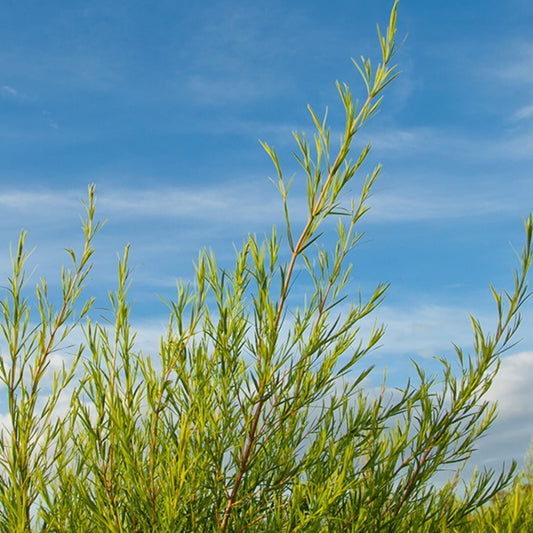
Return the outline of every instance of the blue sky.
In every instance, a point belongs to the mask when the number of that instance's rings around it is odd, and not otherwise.
[[[343,115],[334,81],[348,82],[354,93],[363,96],[361,82],[349,58],[377,54],[376,22],[385,28],[392,1],[323,1],[185,2],[97,1],[2,2],[0,6],[0,239],[0,273],[5,280],[9,270],[9,243],[16,241],[21,227],[29,231],[28,246],[36,249],[31,260],[52,285],[59,265],[66,259],[63,248],[80,243],[79,215],[89,182],[97,184],[97,216],[109,221],[96,240],[95,268],[90,290],[98,296],[97,305],[106,306],[105,290],[114,288],[117,255],[131,242],[131,264],[137,267],[131,294],[136,301],[133,314],[141,343],[153,348],[167,312],[158,295],[171,299],[176,278],[190,279],[193,261],[202,246],[213,247],[221,264],[230,264],[234,248],[248,232],[262,232],[282,221],[280,200],[268,178],[276,172],[257,139],[275,146],[288,176],[295,172],[293,130],[312,132],[307,103],[321,115],[328,105],[333,135],[343,128]],[[496,319],[488,285],[511,288],[510,269],[518,264],[511,245],[520,250],[523,240],[522,218],[533,209],[533,5],[529,0],[443,1],[401,0],[398,15],[399,38],[408,37],[396,58],[402,74],[386,91],[381,113],[361,133],[357,146],[372,141],[371,162],[385,165],[364,226],[366,240],[353,256],[355,280],[367,292],[380,281],[391,282],[390,292],[376,317],[389,325],[382,347],[369,363],[387,367],[391,385],[402,385],[412,371],[408,356],[435,370],[430,356],[452,354],[450,341],[470,348],[469,311],[490,328]],[[533,434],[533,409],[529,391],[533,373],[533,305],[524,307],[523,342],[507,355],[490,398],[500,401],[501,416],[491,435],[484,440],[476,461],[494,466],[512,457],[523,458]],[[295,185],[294,207],[304,199]]]

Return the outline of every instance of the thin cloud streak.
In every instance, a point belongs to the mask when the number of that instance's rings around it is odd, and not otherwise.
[[[170,187],[160,186],[145,190],[131,189],[97,190],[97,210],[116,221],[129,218],[186,219],[208,224],[213,222],[229,224],[247,221],[262,223],[282,222],[282,203],[274,186],[265,179],[262,185],[244,186],[230,181],[213,186],[185,187]],[[433,189],[427,183],[399,190],[389,189],[375,193],[369,202],[371,208],[365,219],[369,224],[454,219],[459,217],[514,216],[518,212],[526,213],[531,208],[527,189],[518,194],[507,185],[504,191],[452,191],[448,193]],[[86,194],[71,190],[43,190],[39,191],[13,190],[0,193],[0,206],[6,215],[10,212],[23,212],[25,217],[24,223],[44,215],[53,219],[60,219],[82,210],[80,200],[86,200]],[[289,194],[294,221],[302,222],[307,213],[307,202],[303,194]],[[528,183],[516,186],[528,189]]]
[[[281,213],[280,204],[274,190],[270,199],[259,191],[250,190],[245,187],[229,184],[223,186],[194,188],[164,187],[142,190],[134,189],[97,192],[96,206],[100,212],[112,213],[113,219],[134,217],[181,218],[207,220],[215,218],[229,222],[246,219],[269,220],[276,217],[276,211]],[[80,200],[86,201],[86,196],[70,190],[43,190],[39,192],[31,192],[24,190],[12,190],[0,194],[0,207],[5,210],[24,212],[28,218],[35,218],[52,211],[54,218],[61,218],[79,210],[81,205]]]
[[[473,138],[458,131],[446,131],[430,127],[396,128],[392,127],[383,133],[378,131],[368,133],[368,138],[362,139],[359,144],[363,147],[369,140],[375,149],[393,156],[399,155],[408,157],[426,155],[444,156],[442,154],[451,154],[459,161],[493,161],[498,160],[502,162],[513,160],[533,159],[533,135],[529,132],[519,132],[513,131],[498,138],[490,138],[478,136]],[[528,107],[527,116],[533,113]]]
[[[396,222],[409,222],[429,220],[448,220],[460,218],[495,216],[514,216],[521,212],[525,214],[531,209],[531,205],[526,196],[517,196],[507,191],[498,196],[497,192],[489,193],[470,194],[460,193],[446,195],[430,189],[417,189],[413,187],[400,192],[392,191],[385,191],[374,195],[370,201],[371,209],[367,215],[369,223],[377,223],[384,224]]]
[[[526,106],[525,106],[519,109],[513,116],[514,120],[519,121],[531,118],[533,118],[533,104],[530,105]]]
[[[494,60],[491,61],[491,66],[485,70],[491,73],[491,75],[507,82],[510,82],[516,85],[522,86],[526,84],[533,84],[533,42],[520,42],[507,47],[507,51],[504,58],[500,61],[496,62],[496,68]]]
[[[455,352],[453,344],[464,347],[466,352],[473,346],[473,335],[468,309],[461,307],[431,304],[419,302],[405,307],[381,305],[364,325],[362,330],[363,336],[367,336],[375,319],[386,326],[386,332],[381,342],[381,346],[377,353],[381,355],[395,357],[399,356],[420,357],[427,359]],[[488,311],[473,313],[484,324],[492,324],[495,319]]]
[[[44,190],[35,192],[31,192],[26,190],[11,190],[11,191],[0,193],[0,207],[3,209],[21,211],[33,214],[34,216],[53,209],[55,216],[60,216],[78,205],[80,196],[72,191],[56,191]]]
[[[2,86],[3,91],[6,92],[12,96],[17,97],[18,95],[18,94],[17,90],[16,90],[11,87],[7,85],[3,85],[5,86]]]
[[[269,221],[278,218],[281,213],[281,205],[273,189],[271,197],[265,197],[261,188],[253,189],[229,183],[220,186],[210,187],[186,188],[174,187],[145,190],[125,190],[108,193],[102,193],[98,202],[103,211],[111,211],[123,217],[136,216],[167,218],[183,218],[209,222],[215,220],[221,223],[241,222],[246,220]]]

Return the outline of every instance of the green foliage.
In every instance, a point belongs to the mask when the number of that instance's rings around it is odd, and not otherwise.
[[[0,435],[0,531],[29,532],[350,531],[450,531],[470,522],[473,511],[494,499],[511,480],[514,467],[499,474],[489,471],[476,475],[457,498],[459,476],[477,441],[494,420],[495,410],[483,399],[497,371],[499,355],[509,347],[520,320],[519,310],[527,296],[526,275],[532,259],[532,220],[526,222],[526,241],[512,291],[501,294],[494,290],[499,320],[491,336],[472,318],[475,352],[471,357],[457,348],[458,378],[444,359],[440,378],[426,376],[423,369],[415,366],[416,379],[392,395],[366,395],[362,383],[372,368],[356,372],[356,365],[379,343],[385,329],[376,325],[366,341],[360,337],[360,323],[382,302],[387,286],[379,285],[368,299],[354,298],[349,286],[351,267],[348,256],[361,237],[358,228],[380,170],[379,166],[361,182],[359,198],[346,202],[347,189],[370,150],[368,145],[354,161],[349,158],[354,136],[379,107],[383,90],[397,74],[394,66],[396,3],[385,35],[379,32],[382,61],[374,71],[365,58],[358,66],[368,91],[361,103],[354,101],[347,85],[337,85],[346,113],[346,127],[337,152],[333,151],[327,124],[310,109],[316,132],[313,143],[297,133],[298,158],[307,180],[308,215],[302,229],[296,230],[288,205],[289,187],[274,149],[264,144],[276,167],[285,216],[284,237],[275,229],[261,240],[250,234],[237,252],[233,269],[220,269],[213,255],[204,250],[197,260],[194,284],[179,283],[176,299],[169,301],[170,323],[161,337],[158,360],[138,352],[130,325],[128,247],[119,263],[118,288],[109,294],[112,319],[103,324],[89,318],[91,303],[77,304],[90,268],[92,242],[99,225],[94,223],[94,187],[90,188],[84,227],[85,245],[79,257],[71,250],[72,269],[62,271],[62,301],[57,311],[50,302],[45,280],[36,289],[37,317],[22,293],[26,281],[24,233],[13,259],[13,272],[2,307],[2,329],[7,350],[1,359],[0,376],[8,402],[10,424]],[[50,361],[76,328],[83,330],[83,340],[67,367],[54,372]],[[303,271],[313,282],[300,302],[294,292],[297,271]],[[442,488],[433,483],[436,474],[452,468],[457,475]],[[324,233],[329,220],[337,220],[337,242],[331,247]],[[58,401],[67,394],[72,398],[67,413],[57,413]],[[51,373],[54,385],[45,389]]]
[[[516,476],[510,489],[502,491],[494,496],[488,505],[479,508],[471,517],[466,525],[458,531],[470,532],[511,533],[520,533],[533,531],[533,447],[529,453],[528,461],[524,470]]]

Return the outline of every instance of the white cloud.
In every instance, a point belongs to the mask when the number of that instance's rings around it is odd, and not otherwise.
[[[530,204],[525,199],[521,201],[508,192],[504,197],[486,194],[476,194],[475,196],[458,192],[440,194],[435,190],[411,187],[409,189],[404,188],[400,191],[386,191],[375,194],[370,201],[371,209],[367,216],[369,222],[380,223],[402,222],[442,219],[451,219],[461,217],[475,217],[479,216],[510,213],[515,214],[521,210],[525,212],[530,208]]]
[[[143,190],[127,190],[105,191],[99,194],[98,204],[104,211],[111,211],[125,217],[134,216],[183,218],[207,221],[217,220],[227,222],[247,220],[271,220],[277,218],[281,212],[281,204],[273,187],[269,186],[270,194],[267,193],[265,187],[250,186],[226,182],[220,185],[199,187],[197,188],[165,187]]]
[[[373,147],[383,151],[406,152],[412,152],[414,151],[439,149],[443,132],[429,127],[414,127],[412,128],[383,128],[378,131],[369,130],[371,131],[366,133]],[[367,144],[365,139],[361,144]]]
[[[518,121],[521,120],[528,119],[533,117],[533,104],[529,105],[528,105],[521,108],[514,114],[513,118]]]
[[[20,210],[25,212],[40,213],[52,209],[56,216],[66,211],[70,211],[72,207],[78,208],[80,195],[70,191],[59,191],[55,192],[48,190],[33,192],[25,190],[12,190],[6,192],[0,193],[0,206],[4,209]]]
[[[18,94],[17,90],[7,85],[3,85],[5,86],[2,86],[2,89],[9,94],[16,97]]]
[[[3,433],[4,438],[11,433],[12,427],[12,423],[10,415],[7,413],[3,413],[1,414],[0,415],[0,435],[2,435]]]
[[[407,354],[415,356],[428,357],[439,355],[452,349],[452,342],[458,345],[472,345],[472,332],[467,310],[463,308],[425,304],[415,305],[409,308],[401,308],[385,306],[378,308],[374,316],[388,326],[382,344],[382,351],[388,354]]]
[[[533,403],[531,399],[531,383],[533,383],[533,351],[524,351],[502,356],[500,369],[485,398],[491,402],[497,402],[497,418],[485,436],[477,442],[475,451],[464,473],[466,479],[472,475],[475,466],[494,468],[498,473],[504,462],[508,467],[514,459],[521,465],[529,449],[533,435]],[[465,348],[466,353],[473,352],[467,348],[472,345],[472,334],[466,310],[452,307],[427,306],[411,309],[401,309],[390,307],[379,308],[375,315],[389,326],[378,353],[384,355],[381,360],[388,369],[388,387],[405,385],[406,376],[414,374],[414,366],[403,358],[395,359],[396,355],[407,354],[414,357],[427,357],[436,355],[447,356],[453,361],[451,341]],[[417,362],[431,375],[435,372],[437,367],[428,360]],[[485,316],[481,321],[490,325],[492,321]],[[379,372],[373,374],[374,378],[379,378]],[[395,380],[399,383],[391,383],[391,375]]]
[[[492,60],[490,70],[493,75],[517,85],[533,84],[533,42],[520,42],[508,47],[505,60],[497,62],[495,68]]]
[[[121,189],[96,191],[96,204],[99,216],[112,217],[115,222],[120,218],[134,218],[145,217],[191,219],[198,221],[224,223],[247,220],[272,221],[279,218],[282,212],[281,203],[273,186],[265,180],[264,186],[250,186],[227,183],[209,187],[160,187],[149,189]],[[46,215],[50,220],[83,212],[80,200],[87,201],[87,195],[70,190],[50,190],[44,189],[40,191],[13,190],[0,193],[0,207],[4,210],[23,212],[26,221]]]
[[[531,399],[531,384],[533,380],[533,351],[526,351],[513,354],[502,358],[500,369],[487,396],[490,401],[497,402],[497,419],[485,438],[480,441],[478,450],[473,457],[473,462],[493,467],[500,466],[504,460],[508,465],[514,458],[521,465],[530,447],[533,434],[533,403]]]
[[[519,415],[529,419],[530,423],[528,425],[533,436],[533,403],[531,400],[531,388],[533,381],[533,352],[528,351],[522,352],[502,358],[501,366],[494,383],[488,394],[488,399],[498,402],[499,413],[505,416],[514,416]]]
[[[434,127],[390,128],[381,126],[381,130],[367,129],[364,137],[360,138],[359,145],[364,146],[369,140],[373,147],[381,153],[396,157],[399,156],[409,158],[414,156],[433,155],[439,157],[453,157],[459,165],[461,161],[489,162],[497,160],[501,161],[529,159],[533,158],[533,136],[529,132],[513,131],[504,132],[498,137],[493,136],[489,137],[478,134],[475,138],[460,131],[439,129]],[[522,113],[533,113],[527,106]]]
[[[529,99],[533,85],[533,41],[516,40],[499,49],[496,53],[498,57],[495,61],[494,54],[486,60],[487,64],[481,71],[485,78],[490,80],[490,87],[496,81],[502,84],[508,92],[512,91],[513,98],[509,99],[510,104],[517,110],[510,113],[510,119],[515,122],[533,118],[533,105]],[[517,135],[518,139],[510,139],[505,145],[506,153],[520,157],[531,156],[533,148],[533,140],[530,135]],[[527,95],[528,100],[524,103],[521,102],[523,92]],[[525,150],[520,147],[524,145],[524,140],[528,140]],[[515,149],[518,143],[518,150]]]
[[[193,187],[159,186],[147,189],[96,189],[97,217],[117,222],[121,220],[148,218],[186,220],[200,226],[214,224],[251,223],[268,224],[267,229],[272,223],[283,224],[282,203],[278,192],[267,179],[261,180],[249,179],[248,183],[224,182],[218,184]],[[513,183],[502,182],[503,189],[496,184],[481,191],[456,188],[449,190],[437,190],[428,182],[417,183],[411,179],[410,187],[392,188],[376,192],[369,201],[371,209],[364,219],[369,223],[388,223],[512,214],[527,213],[530,209],[530,182]],[[80,200],[87,200],[87,194],[83,191],[45,189],[34,191],[12,189],[0,193],[0,209],[13,221],[14,211],[25,215],[21,221],[26,225],[33,220],[46,216],[48,221],[59,220],[65,217],[73,217],[84,212]],[[307,214],[307,203],[304,194],[296,188],[289,193],[289,201],[293,223],[303,222]],[[446,184],[458,176],[450,176],[436,182]],[[353,190],[355,195],[360,191],[357,187]]]
[[[496,421],[484,438],[477,442],[477,450],[474,454],[465,474],[470,476],[474,465],[491,467],[499,470],[504,461],[508,466],[514,458],[521,464],[529,448],[533,434],[533,403],[531,399],[531,385],[533,381],[533,351],[529,350],[533,340],[529,337],[523,342],[528,350],[502,356],[500,369],[486,397],[490,402],[497,402],[498,408]],[[473,336],[467,311],[459,307],[428,305],[420,305],[407,308],[401,308],[383,306],[376,311],[375,317],[387,324],[387,331],[379,351],[384,356],[383,363],[401,380],[398,367],[403,365],[401,372],[404,376],[413,371],[413,367],[405,367],[406,363],[404,359],[395,361],[394,355],[407,354],[411,356],[429,357],[436,355],[448,355],[453,360],[451,341],[465,349],[465,353],[473,352],[472,346]],[[487,331],[492,330],[495,318],[488,313],[474,312],[475,317],[480,319],[482,324],[488,324]],[[435,368],[422,361],[421,366],[426,367],[430,376]],[[517,335],[518,340],[525,332],[523,328]],[[527,316],[524,310],[524,324],[527,324]]]

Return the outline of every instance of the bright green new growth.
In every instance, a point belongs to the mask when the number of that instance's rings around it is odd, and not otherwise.
[[[507,533],[533,531],[533,451],[531,450],[524,471],[514,479],[513,483],[509,490],[502,491],[492,498],[490,505],[479,508],[469,519],[467,523],[459,531],[467,533],[474,532]]]
[[[2,328],[6,345],[0,368],[12,428],[3,428],[0,441],[0,530],[8,532],[42,532],[339,531],[453,531],[510,482],[515,467],[498,475],[488,471],[477,475],[459,496],[457,492],[460,471],[496,414],[483,398],[497,372],[499,355],[509,347],[520,320],[519,311],[527,296],[526,275],[532,259],[532,220],[526,222],[526,242],[511,293],[495,294],[499,319],[494,335],[487,335],[473,318],[475,354],[469,357],[456,348],[461,373],[457,379],[444,359],[441,382],[427,376],[416,366],[417,379],[391,397],[366,395],[362,383],[370,369],[355,373],[355,365],[379,343],[385,329],[376,326],[365,343],[360,337],[360,321],[374,311],[383,299],[386,286],[381,284],[367,301],[351,295],[349,254],[362,236],[357,231],[380,167],[364,180],[359,198],[346,206],[342,198],[369,151],[368,145],[354,162],[348,158],[353,138],[379,107],[382,91],[397,74],[391,63],[395,50],[396,3],[385,35],[379,33],[382,61],[374,72],[366,59],[358,66],[368,91],[362,104],[355,103],[347,86],[337,85],[346,111],[346,128],[337,154],[332,151],[328,126],[311,111],[316,130],[313,151],[304,135],[295,135],[300,152],[297,156],[307,178],[308,218],[300,231],[294,230],[287,202],[289,187],[273,149],[264,144],[276,167],[285,214],[286,241],[274,230],[261,241],[250,234],[237,254],[233,270],[220,269],[212,253],[200,253],[193,285],[179,283],[177,297],[170,303],[169,329],[161,336],[159,361],[137,352],[130,324],[128,248],[119,264],[119,287],[110,297],[113,318],[105,326],[89,319],[90,300],[74,313],[89,270],[93,239],[98,227],[94,222],[94,187],[89,190],[84,248],[80,258],[71,250],[72,269],[62,273],[63,296],[59,312],[50,305],[45,280],[37,287],[38,322],[23,295],[25,254],[22,234],[4,304]],[[85,336],[69,367],[55,373],[51,391],[44,390],[52,356],[79,325]],[[293,291],[298,268],[314,281],[299,305]],[[330,249],[323,236],[325,221],[337,218],[337,243]],[[432,484],[436,474],[450,468],[458,474],[443,487]],[[74,387],[68,413],[58,417],[55,410],[61,395],[70,394]]]

